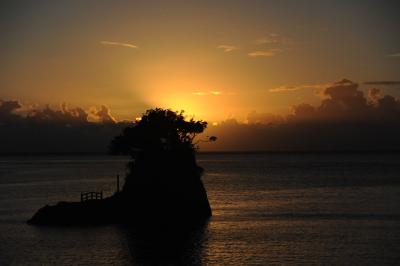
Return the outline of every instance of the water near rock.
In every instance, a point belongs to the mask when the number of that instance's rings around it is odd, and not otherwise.
[[[196,161],[206,170],[202,177],[214,215],[197,230],[191,230],[189,234],[174,235],[174,231],[165,232],[165,228],[155,226],[152,232],[127,226],[113,225],[84,227],[78,226],[68,228],[60,227],[29,226],[25,223],[39,208],[49,203],[53,205],[60,201],[80,201],[80,191],[103,191],[106,198],[116,191],[116,173],[124,174],[127,157],[70,157],[0,158],[0,265],[142,265],[146,264],[221,265],[396,265],[400,259],[400,154],[311,154],[282,153],[278,154],[200,154]]]

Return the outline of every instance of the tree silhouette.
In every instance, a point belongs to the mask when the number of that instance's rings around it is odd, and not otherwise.
[[[113,139],[110,146],[110,151],[114,154],[124,154],[131,155],[132,160],[128,165],[129,171],[126,177],[125,184],[122,192],[130,197],[134,194],[142,193],[147,187],[149,191],[154,191],[154,187],[166,186],[165,180],[168,180],[168,185],[176,187],[183,185],[191,180],[200,180],[203,169],[197,165],[195,158],[195,153],[198,142],[194,142],[195,138],[206,129],[208,123],[202,120],[185,120],[184,111],[176,112],[166,109],[157,108],[148,110],[145,114],[133,124],[125,128],[121,134]],[[210,137],[205,141],[215,141],[217,137]],[[138,187],[142,188],[141,192],[136,191]]]
[[[188,121],[185,120],[184,111],[176,112],[166,109],[157,108],[148,110],[145,114],[132,125],[124,129],[121,135],[114,138],[111,143],[110,148],[111,153],[116,154],[128,154],[135,158],[142,152],[147,152],[174,151],[183,150],[194,151],[197,144],[193,142],[196,136],[204,131],[207,126],[207,122],[201,120],[195,121],[193,118]],[[208,141],[215,141],[217,137],[210,137]]]

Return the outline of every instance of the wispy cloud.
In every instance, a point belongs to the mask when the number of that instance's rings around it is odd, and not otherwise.
[[[124,47],[128,48],[137,49],[138,47],[139,46],[129,43],[118,42],[108,41],[101,41],[100,43],[105,46],[111,46]]]
[[[400,53],[396,53],[387,55],[389,57],[397,57],[395,58],[399,57],[400,59]]]
[[[312,89],[321,90],[326,88],[332,85],[332,83],[326,83],[324,84],[307,84],[292,86],[281,86],[271,89],[269,89],[269,92],[277,93],[284,92],[292,92],[301,90],[306,89]]]
[[[224,45],[226,44],[217,46],[217,49],[221,49],[225,52],[231,52],[239,49],[237,48],[239,47],[232,45]]]
[[[271,89],[269,89],[269,92],[290,92],[299,90],[303,88],[302,86],[281,86]]]
[[[260,45],[287,45],[292,43],[292,41],[291,39],[280,35],[275,33],[271,33],[266,36],[259,38],[254,41],[255,44]]]
[[[366,85],[382,85],[387,86],[396,85],[400,85],[400,81],[368,81],[363,83]]]
[[[200,91],[196,92],[193,92],[192,95],[197,96],[204,96],[209,95],[218,96],[224,93],[220,92],[222,91],[209,91],[205,92]]]
[[[255,51],[248,53],[248,56],[251,57],[255,58],[256,57],[271,57],[276,55],[278,53],[283,51],[280,49],[270,49],[268,50],[261,50]]]
[[[261,37],[263,38],[260,38],[254,41],[255,44],[259,45],[266,44],[270,44],[277,43],[277,41],[276,40],[265,37]]]

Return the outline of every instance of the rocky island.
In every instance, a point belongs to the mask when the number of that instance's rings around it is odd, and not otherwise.
[[[80,202],[61,202],[53,206],[46,206],[38,210],[28,222],[35,225],[90,225],[119,223],[139,223],[144,224],[164,222],[187,224],[203,222],[209,218],[212,214],[206,192],[201,179],[203,170],[196,162],[196,156],[197,144],[193,141],[197,135],[203,132],[207,125],[206,121],[185,120],[184,112],[174,112],[170,110],[157,108],[148,110],[143,116],[130,126],[126,127],[121,134],[113,139],[110,145],[110,153],[130,155],[132,160],[128,163],[128,170],[122,190],[107,198]],[[216,137],[210,137],[205,141],[215,141]]]

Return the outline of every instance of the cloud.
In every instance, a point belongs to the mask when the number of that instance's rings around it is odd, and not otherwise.
[[[42,108],[34,107],[26,108],[26,115],[19,110],[25,108],[19,101],[10,101],[0,100],[0,153],[4,154],[17,153],[82,153],[99,152],[103,153],[107,152],[107,148],[110,140],[121,132],[123,128],[130,124],[126,122],[117,122],[111,114],[110,109],[103,105],[98,108],[94,107],[87,111],[80,107],[70,108],[66,103],[62,103],[58,108],[53,108],[48,105]]]
[[[218,96],[224,93],[220,91],[212,91],[204,92],[200,91],[198,92],[193,92],[192,95],[197,96],[205,96],[209,95]]]
[[[13,112],[22,107],[22,105],[17,101],[12,100],[10,101],[6,101],[0,100],[0,115],[4,116],[7,115],[11,115]]]
[[[193,92],[192,95],[199,96],[203,96],[207,94],[204,92]]]
[[[324,96],[318,104],[312,105],[305,102],[292,107],[292,113],[286,116],[252,111],[247,116],[247,123],[241,123],[234,119],[228,119],[208,128],[205,136],[218,136],[218,142],[212,144],[204,143],[200,148],[210,150],[266,150],[283,151],[360,150],[400,150],[400,100],[390,95],[383,94],[381,90],[373,88],[366,93],[359,88],[359,84],[348,79],[344,79],[339,81],[326,84],[320,93]],[[0,101],[0,142],[1,152],[106,152],[109,141],[130,123],[116,122],[109,109],[105,105],[98,107],[93,107],[88,111],[78,107],[72,108],[63,103],[58,109],[47,106],[43,108],[34,108],[25,116],[18,111],[22,108],[19,101]],[[215,90],[204,92],[198,95],[228,95],[228,93]],[[316,84],[312,86],[322,86],[322,84]]]
[[[12,100],[8,101],[6,101],[0,100],[0,124],[3,123],[11,121],[19,118],[15,112],[16,111],[22,107],[22,105],[17,101]]]
[[[347,120],[355,117],[360,118],[364,115],[368,107],[367,101],[362,91],[358,90],[358,84],[351,81],[347,79],[342,80],[334,83],[330,86],[325,89],[323,94],[328,98],[322,100],[321,105],[317,109],[318,115],[328,118],[334,119],[338,118]]]
[[[258,46],[262,46],[268,48],[268,49],[258,49],[254,51],[248,53],[248,56],[253,58],[260,57],[270,57],[274,56],[279,53],[283,52],[288,49],[289,46],[293,43],[291,39],[280,35],[275,33],[270,33],[268,35],[255,40],[256,41],[252,42]]]
[[[368,97],[372,103],[377,103],[381,97],[381,90],[380,90],[376,88],[373,88],[368,91]]]
[[[66,103],[60,105],[60,110],[56,110],[52,109],[48,104],[42,109],[33,109],[28,111],[26,119],[32,122],[38,123],[55,124],[72,126],[73,125],[84,124],[88,123],[88,113],[80,107],[69,109]]]
[[[264,124],[268,125],[276,124],[280,124],[284,122],[284,118],[282,116],[270,113],[259,113],[255,111],[251,111],[247,116],[247,123],[250,124]]]
[[[100,124],[117,123],[117,120],[112,116],[111,111],[106,105],[102,105],[98,108],[96,107],[92,107],[87,111],[80,107],[71,108],[65,103],[61,104],[58,109],[53,108],[46,104],[43,108],[35,107],[26,108],[26,115],[16,111],[25,108],[19,101],[8,101],[0,100],[0,122],[5,123],[11,123],[28,121],[30,123],[39,123],[63,125],[73,126],[74,125],[90,124],[94,122]]]
[[[138,47],[139,46],[129,43],[118,42],[108,41],[101,41],[100,43],[105,46],[109,46],[124,47],[128,48],[137,49]]]
[[[315,107],[308,105],[295,106],[293,115],[289,116],[289,120],[303,120],[306,118],[309,120],[331,122],[347,122],[352,121],[356,123],[380,123],[383,121],[394,123],[398,123],[396,117],[400,116],[400,101],[392,96],[388,95],[381,96],[381,91],[378,89],[373,89],[368,92],[368,98],[365,96],[363,91],[359,90],[359,84],[346,79],[333,83],[324,89],[323,93],[325,97],[319,106]],[[303,116],[306,112],[307,116]]]
[[[268,91],[273,93],[288,92],[292,92],[301,90],[306,89],[315,89],[320,90],[325,88],[331,84],[303,84],[305,85],[287,86],[281,86],[274,88],[268,90]]]
[[[394,58],[400,57],[400,53],[396,53],[387,55],[389,57],[396,57]]]
[[[270,57],[274,56],[278,53],[282,51],[281,49],[271,49],[267,50],[261,50],[255,51],[248,53],[248,56],[253,58],[260,57]]]
[[[380,89],[371,89],[366,96],[363,91],[359,89],[359,84],[347,79],[328,84],[321,93],[325,96],[318,105],[312,105],[308,103],[304,103],[294,106],[291,114],[285,117],[280,117],[272,114],[252,112],[248,114],[248,124],[230,121],[219,123],[218,127],[210,127],[207,131],[207,135],[214,135],[218,137],[218,143],[211,145],[205,142],[201,147],[202,149],[217,150],[234,150],[239,151],[243,150],[286,151],[320,151],[343,150],[349,151],[360,150],[400,150],[400,119],[400,100],[390,95],[382,95]]]
[[[277,40],[276,40],[269,38],[264,37],[260,38],[254,41],[256,45],[257,44],[259,45],[266,44],[273,44],[277,43]]]
[[[221,49],[225,52],[230,52],[240,49],[236,46],[232,45],[220,45],[216,47],[218,48],[216,49]]]
[[[254,43],[257,45],[287,45],[292,44],[292,40],[289,38],[273,33],[268,34],[268,35],[255,40]]]
[[[116,123],[116,119],[111,115],[111,111],[110,110],[107,106],[103,105],[102,104],[100,108],[92,107],[90,110],[90,114],[92,118],[94,118],[95,121],[105,124],[112,123]]]
[[[400,85],[400,81],[368,81],[363,83],[366,85],[382,85],[387,86],[396,85]]]
[[[300,86],[279,86],[281,87],[272,88],[274,89],[269,89],[269,92],[288,92],[297,91],[302,89],[306,87]]]

